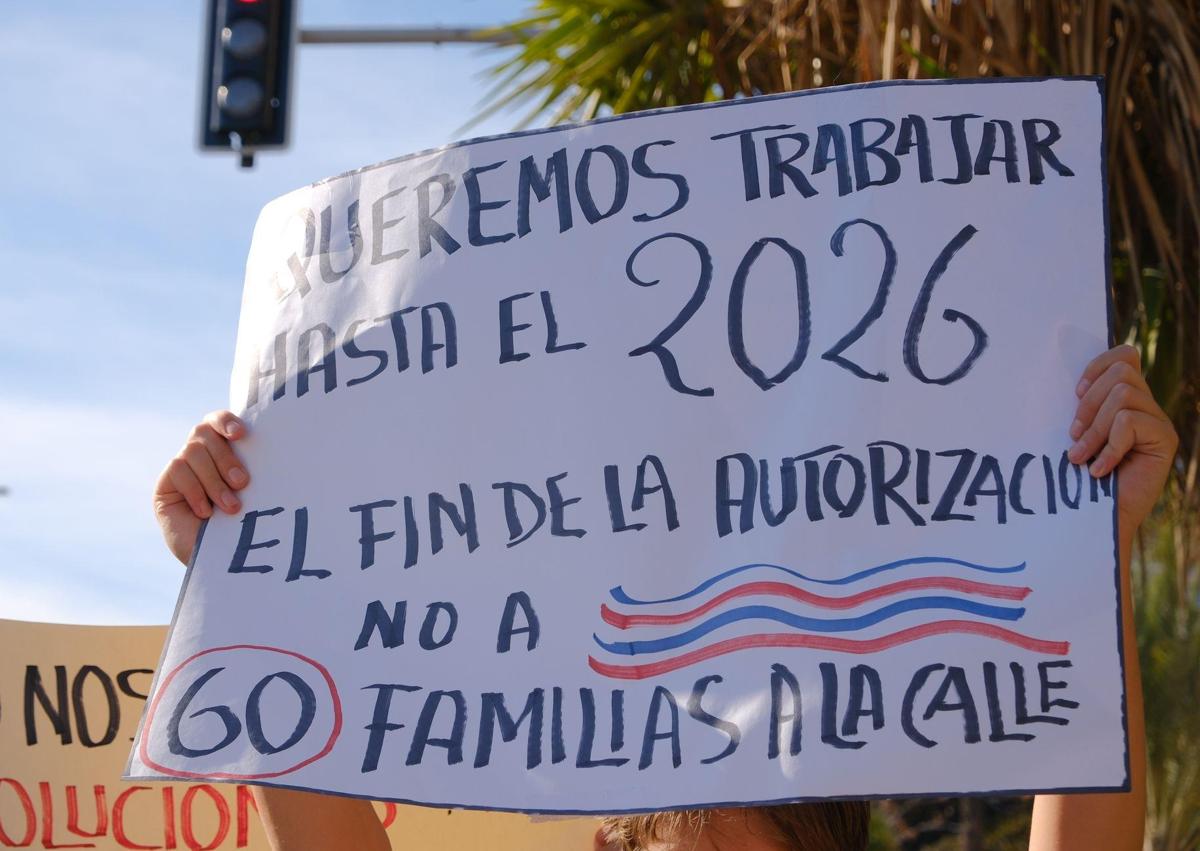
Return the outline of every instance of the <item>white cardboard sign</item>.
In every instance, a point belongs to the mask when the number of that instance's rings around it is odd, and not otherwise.
[[[1065,458],[1077,376],[1108,341],[1102,93],[1097,78],[886,83],[665,110],[458,144],[352,171],[283,196],[263,209],[250,252],[230,400],[253,432],[239,447],[254,477],[241,514],[211,519],[197,545],[128,776],[235,780],[429,804],[550,812],[606,812],[833,797],[1123,788],[1127,780],[1112,477],[1098,482]]]

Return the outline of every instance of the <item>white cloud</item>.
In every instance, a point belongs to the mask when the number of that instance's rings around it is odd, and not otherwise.
[[[162,545],[151,511],[150,497],[157,474],[178,448],[192,424],[183,418],[169,418],[148,409],[113,410],[90,406],[4,399],[0,404],[3,441],[0,447],[0,482],[11,490],[0,502],[0,617],[146,623],[159,623],[168,620],[183,570]]]
[[[168,622],[170,611],[164,617],[154,618],[161,610],[151,612],[120,599],[109,599],[84,591],[65,590],[61,581],[53,578],[42,580],[8,576],[0,572],[0,618],[28,621],[99,625],[145,625]]]
[[[204,270],[178,268],[150,256],[140,262],[118,265],[23,250],[0,239],[0,255],[11,286],[0,288],[0,316],[4,316],[5,332],[0,339],[0,384],[9,392],[37,399],[75,399],[119,409],[128,405],[143,406],[151,394],[154,398],[157,413],[206,411],[224,401],[235,338],[241,280],[225,280]]]

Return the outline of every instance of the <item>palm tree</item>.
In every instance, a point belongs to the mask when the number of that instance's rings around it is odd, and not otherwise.
[[[485,113],[523,103],[529,109],[525,122],[587,119],[605,114],[879,79],[1100,74],[1106,77],[1114,305],[1117,338],[1139,346],[1148,380],[1176,426],[1182,445],[1156,522],[1137,542],[1143,666],[1150,718],[1151,794],[1149,833],[1154,851],[1200,849],[1200,725],[1194,719],[1200,698],[1200,362],[1200,3],[1195,0],[533,0],[526,16],[502,29],[517,49],[494,68],[495,82]],[[980,821],[975,807],[959,808],[969,838]],[[906,810],[902,807],[887,814],[894,823]],[[993,833],[988,847],[1002,847]]]
[[[1177,588],[1167,571],[1139,579],[1135,594],[1139,624],[1138,635],[1147,717],[1152,721],[1147,738],[1149,801],[1147,832],[1152,839],[1152,851],[1194,851],[1200,847],[1200,723],[1197,719],[1200,689],[1200,607],[1177,605]],[[1175,553],[1168,530],[1160,526],[1153,558],[1168,563]]]

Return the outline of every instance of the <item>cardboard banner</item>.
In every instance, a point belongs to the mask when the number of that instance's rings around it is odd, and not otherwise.
[[[126,782],[120,777],[166,634],[165,626],[127,627],[76,626],[0,620],[0,848],[186,849],[190,851],[269,850],[248,785]],[[596,824],[592,819],[555,820],[535,825],[525,816],[440,810],[380,804],[376,808],[396,848],[417,848],[441,851],[525,851],[530,848],[589,849]]]
[[[349,172],[281,197],[262,211],[249,258],[231,394],[252,435],[238,445],[253,476],[242,514],[210,520],[198,545],[128,775],[270,784],[429,804],[554,812],[602,812],[823,797],[1120,788],[1127,783],[1112,480],[1097,481],[1065,457],[1079,373],[1108,344],[1101,90],[1093,79],[892,83],[702,105],[462,143]]]

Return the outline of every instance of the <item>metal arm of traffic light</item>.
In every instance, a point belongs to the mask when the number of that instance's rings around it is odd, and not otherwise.
[[[453,43],[476,44],[516,44],[516,38],[508,32],[482,27],[435,27],[431,28],[332,28],[304,29],[299,32],[299,44],[442,44]]]

